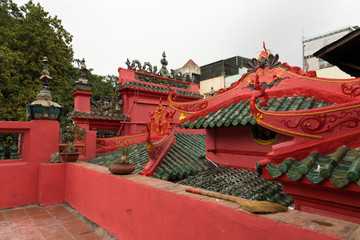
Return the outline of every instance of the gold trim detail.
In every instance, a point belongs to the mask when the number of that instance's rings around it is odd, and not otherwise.
[[[339,108],[322,111],[317,112],[305,113],[298,113],[288,114],[272,113],[263,111],[258,108],[257,105],[255,105],[256,109],[261,113],[265,115],[274,116],[308,116],[312,115],[321,114],[329,113],[338,111],[352,109],[356,108],[360,108],[360,105],[351,106],[342,108]],[[330,105],[332,106],[327,106],[329,107],[334,106],[336,105]],[[307,111],[305,110],[298,110],[301,111]]]
[[[251,126],[250,129],[250,134],[254,141],[257,143],[261,145],[268,145],[272,144],[277,141],[279,137],[279,133],[275,132],[276,135],[275,136],[273,139],[265,140],[259,139],[254,136],[253,129],[254,126]]]
[[[304,78],[309,80],[322,82],[333,83],[348,83],[359,82],[360,80],[359,78],[355,78],[354,80],[346,80],[344,81],[334,80],[318,79],[304,76],[296,74],[290,71],[285,71],[292,75],[300,78]]]

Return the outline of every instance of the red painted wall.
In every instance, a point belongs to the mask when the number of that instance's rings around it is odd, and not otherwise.
[[[283,135],[280,135],[276,142],[270,145],[262,145],[254,141],[250,133],[250,126],[243,126],[237,127],[210,128],[206,130],[206,138],[207,158],[215,162],[223,165],[227,165],[239,168],[255,170],[255,163],[266,158],[266,154],[272,151],[272,146],[284,142],[289,141],[293,138]],[[235,151],[238,153],[224,153],[218,152],[216,153],[207,151],[210,149],[231,151]],[[245,154],[241,154],[242,151]]]
[[[129,179],[109,174],[106,167],[99,171],[92,170],[73,163],[67,165],[66,180],[66,201],[84,215],[104,228],[113,233],[120,239],[149,239],[167,239],[201,239],[205,240],[252,239],[338,239],[319,232],[289,224],[284,224],[261,216],[239,211],[211,202],[203,201],[139,183],[152,180],[145,177],[131,174]],[[154,183],[164,184],[167,182],[154,179]]]
[[[50,154],[58,152],[59,142],[59,122],[48,120],[34,120],[30,122],[0,122],[0,132],[18,132],[23,133],[24,137],[22,148],[22,158],[14,160],[0,160],[0,191],[1,195],[0,200],[0,209],[25,205],[37,202],[38,198],[38,189],[39,163],[50,161]]]
[[[65,173],[66,163],[56,163],[52,164],[48,163],[43,163],[39,165],[39,180],[38,201],[39,205],[50,205],[59,203],[65,201]]]
[[[90,98],[93,94],[89,92],[87,92],[77,91],[72,94],[74,97],[74,111],[89,112],[90,112]]]
[[[155,111],[158,106],[160,98],[162,99],[162,104],[167,107],[167,99],[169,94],[161,91],[157,92],[153,91],[149,91],[142,89],[122,89],[120,91],[123,97],[123,111],[128,117],[130,115],[131,121],[125,123],[123,135],[131,135],[139,133],[146,130],[145,124],[149,121],[149,114]],[[141,82],[135,79],[135,71],[122,68],[118,68],[119,76],[119,83],[132,82]],[[194,83],[190,83],[179,81],[183,83],[189,84],[190,88],[191,89],[185,90],[194,92],[199,93],[199,84]],[[189,97],[179,96],[177,100],[180,101],[191,101],[195,99]],[[178,111],[174,116],[174,123],[177,123],[179,118],[180,113]],[[177,81],[179,80],[174,80],[158,76],[160,78],[168,79],[172,81]],[[136,74],[150,75],[146,73],[138,73]],[[161,86],[152,83],[146,83],[152,85]],[[165,85],[160,87],[166,87]],[[168,110],[173,110],[169,108]]]

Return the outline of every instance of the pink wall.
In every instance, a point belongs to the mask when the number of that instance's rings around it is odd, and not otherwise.
[[[65,201],[65,177],[66,163],[52,163],[54,164],[47,163],[43,163],[39,165],[39,172],[38,203],[41,205],[50,205],[59,203]]]
[[[89,112],[90,112],[90,98],[93,94],[89,92],[88,92],[77,91],[72,94],[74,97],[74,111]]]
[[[123,113],[130,117],[131,121],[125,123],[123,135],[131,135],[139,133],[146,130],[145,123],[149,121],[149,112],[154,112],[159,103],[159,100],[161,97],[163,106],[167,106],[167,99],[169,94],[161,91],[157,92],[144,89],[122,89],[120,91],[123,97]],[[122,68],[118,68],[119,76],[119,83],[121,84],[127,82],[141,82],[135,79],[135,71]],[[156,76],[159,78],[187,84],[191,87],[187,91],[199,93],[199,84],[193,83],[189,83],[181,81],[165,78],[166,77]],[[192,101],[195,99],[188,97],[182,96],[178,96],[178,101]],[[178,111],[174,116],[174,122],[177,123],[179,118],[180,113]],[[147,73],[136,72],[136,74],[154,76]],[[158,86],[160,85],[149,83],[145,83],[151,85]],[[166,87],[165,85],[160,87]]]
[[[168,111],[175,111],[167,106],[167,94],[155,93],[154,92],[148,93],[140,92],[137,94],[132,89],[128,91],[122,91],[124,103],[124,108],[123,112],[132,119],[130,122],[125,122],[123,135],[131,135],[143,132],[147,129],[145,123],[150,121],[149,113],[153,113],[159,105],[160,97],[162,100],[162,104],[166,107]],[[173,117],[174,123],[177,123],[180,115],[177,111]]]
[[[120,239],[150,239],[204,239],[208,240],[215,239],[294,239],[338,239],[307,227],[287,224],[297,211],[279,214],[261,215],[250,214],[234,208],[236,204],[223,201],[218,201],[203,196],[189,195],[184,192],[185,186],[175,184],[157,179],[153,179],[137,175],[118,176],[109,174],[107,168],[85,163],[67,164],[66,179],[66,202],[71,205],[88,218],[114,234]],[[312,219],[309,214],[305,219]]]
[[[292,138],[284,135],[280,135],[276,142],[270,145],[262,145],[254,141],[250,133],[250,126],[243,126],[239,127],[208,128],[206,132],[206,139],[207,157],[214,162],[239,168],[255,170],[255,163],[266,158],[266,154],[272,151],[272,146],[284,142],[291,140]],[[219,152],[208,152],[214,149]]]
[[[38,187],[39,163],[50,162],[50,154],[58,152],[59,142],[59,122],[48,120],[34,120],[30,122],[0,122],[0,132],[16,132],[23,133],[24,137],[22,148],[22,158],[13,160],[0,160],[0,191],[1,195],[0,200],[0,209],[5,208],[25,205],[37,202],[38,198]]]

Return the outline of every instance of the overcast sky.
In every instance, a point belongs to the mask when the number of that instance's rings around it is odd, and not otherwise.
[[[101,0],[33,0],[34,4],[39,2],[49,14],[61,18],[64,28],[74,36],[72,43],[76,58],[85,58],[87,67],[94,69],[94,73],[102,75],[112,74],[116,76],[118,67],[126,67],[125,62],[127,58],[131,60],[138,59],[142,63],[147,61],[154,65],[161,66],[160,61],[162,52],[166,51],[169,69],[175,69],[183,66],[189,59],[193,59],[199,66],[238,55],[250,58],[256,57],[257,52],[261,51],[264,40],[267,48],[280,55],[280,62],[287,62],[291,65],[302,66],[302,36],[308,37],[348,25],[360,25],[360,0],[294,0],[290,1],[280,0],[224,0],[220,1],[200,0],[165,1],[151,0]],[[22,0],[12,0],[20,6],[28,1]]]

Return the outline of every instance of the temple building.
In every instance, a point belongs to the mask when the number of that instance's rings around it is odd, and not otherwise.
[[[359,95],[357,89],[360,79],[328,79],[316,77],[316,73],[312,71],[307,72],[279,61],[279,56],[270,54],[265,47],[258,58],[250,60],[248,72],[226,89],[220,89],[216,95],[205,99],[184,103],[177,102],[175,91],[168,97],[168,105],[181,113],[180,127],[188,129],[206,129],[206,157],[216,163],[238,168],[257,170],[262,173],[264,177],[281,182],[285,191],[294,198],[296,209],[360,223],[360,206],[358,200],[360,196],[360,155],[359,108]]]

